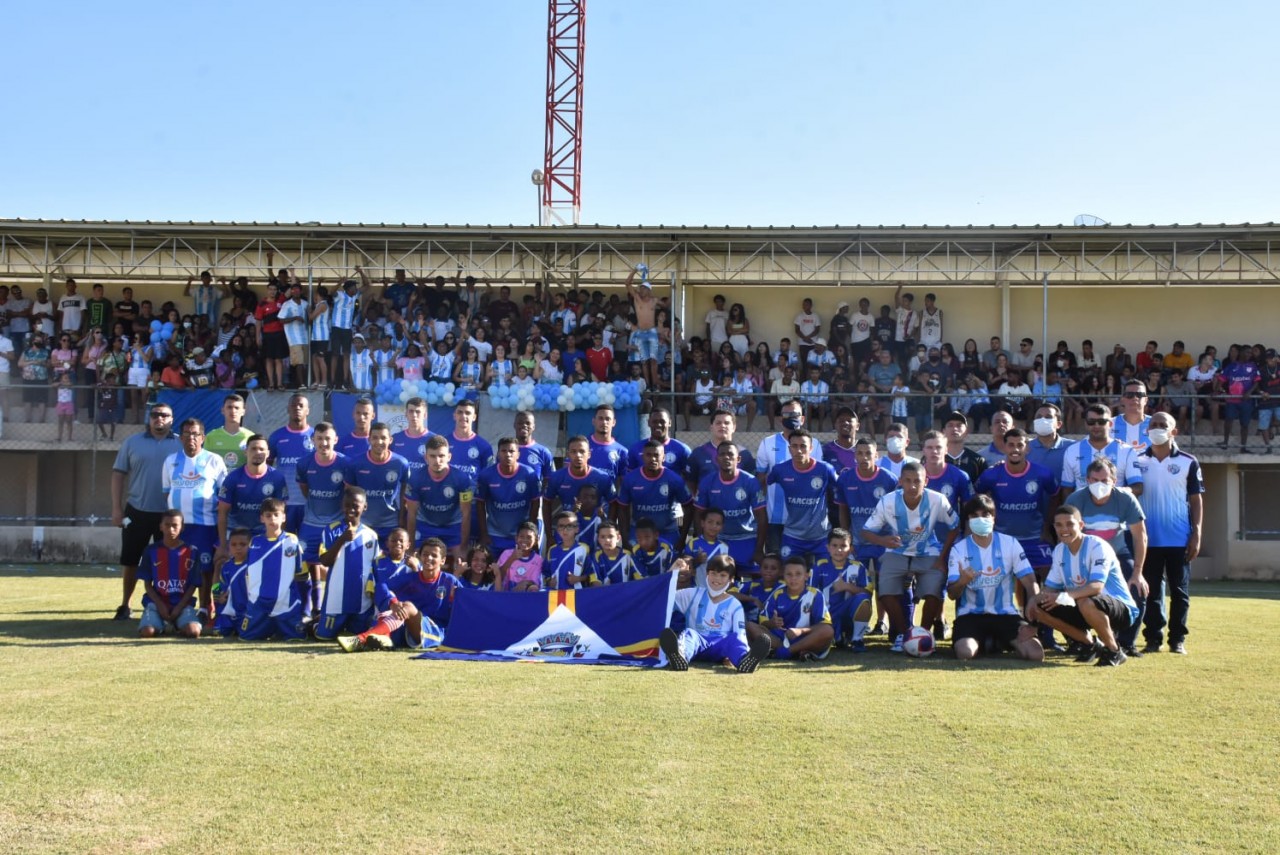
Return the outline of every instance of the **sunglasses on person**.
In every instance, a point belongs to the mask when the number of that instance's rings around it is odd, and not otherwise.
[[[1139,392],[1126,392],[1121,396],[1126,399],[1138,399],[1147,397],[1145,393]]]
[[[1086,419],[1086,425],[1091,426],[1098,426],[1110,424],[1108,419]]]

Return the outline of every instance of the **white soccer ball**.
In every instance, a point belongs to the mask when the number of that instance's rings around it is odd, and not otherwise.
[[[935,639],[929,630],[917,626],[910,629],[904,637],[903,646],[904,652],[914,657],[924,658],[932,654],[935,649]]]

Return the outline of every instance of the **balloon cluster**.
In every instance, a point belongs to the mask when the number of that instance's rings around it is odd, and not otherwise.
[[[636,406],[640,400],[639,384],[635,381],[622,381],[611,383],[580,383],[572,385],[538,384],[494,384],[488,391],[490,405],[495,408],[521,411],[542,410],[570,412],[577,409],[592,408],[602,404],[609,404],[619,407]]]
[[[476,397],[474,390],[460,389],[451,382],[441,383],[437,381],[407,380],[398,378],[381,381],[376,385],[374,397],[378,403],[389,404],[404,403],[415,397],[423,398],[429,405],[435,406],[440,405],[451,406],[463,399]]]
[[[149,327],[150,331],[150,344],[154,345],[169,341],[172,337],[176,328],[172,322],[162,322],[158,320],[152,320]]]

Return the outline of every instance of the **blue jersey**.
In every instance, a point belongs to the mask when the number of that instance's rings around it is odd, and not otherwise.
[[[822,592],[828,606],[844,601],[853,595],[848,592],[833,592],[831,588],[835,582],[842,579],[847,582],[862,588],[867,588],[869,584],[868,574],[864,565],[849,556],[843,566],[837,566],[829,555],[816,560],[811,572],[809,584]]]
[[[851,534],[858,539],[857,549],[859,557],[866,559],[877,558],[884,553],[884,547],[868,543],[861,539],[861,533],[883,496],[897,491],[897,479],[887,470],[877,467],[871,476],[864,478],[855,467],[844,471],[838,478],[835,494],[837,504],[846,506],[849,510]]]
[[[1043,466],[1061,480],[1066,451],[1073,443],[1058,435],[1056,442],[1051,446],[1045,445],[1041,437],[1033,438],[1028,445],[1027,458],[1030,462]]]
[[[1103,593],[1122,602],[1129,610],[1131,622],[1137,620],[1139,612],[1115,553],[1105,541],[1089,535],[1083,535],[1083,541],[1077,553],[1073,554],[1065,543],[1060,543],[1054,548],[1051,565],[1044,585],[1046,589],[1059,591],[1076,589],[1095,582],[1103,582]]]
[[[684,615],[687,627],[707,639],[737,636],[745,645],[745,612],[738,600],[730,596],[719,602],[712,602],[709,590],[703,586],[676,591],[674,608]]]
[[[1007,462],[988,469],[979,477],[977,491],[991,496],[996,505],[996,527],[999,532],[1023,540],[1040,540],[1043,536],[1046,515],[1051,501],[1058,490],[1058,479],[1046,468],[1028,462],[1021,474],[1009,473]]]
[[[664,446],[664,468],[673,470],[683,477],[688,477],[688,462],[692,451],[688,445],[676,439],[669,439]],[[642,452],[648,440],[641,440],[631,446],[628,452],[628,468],[632,470],[641,468],[643,463]]]
[[[927,475],[926,488],[942,493],[951,503],[955,508],[959,508],[973,496],[973,487],[969,475],[957,466],[947,463],[941,473],[937,476]]]
[[[694,503],[700,509],[718,508],[724,515],[724,526],[720,535],[725,541],[754,540],[757,536],[756,511],[764,508],[766,504],[765,491],[758,478],[740,469],[735,479],[726,483],[718,470],[713,472],[699,483]]]
[[[581,477],[573,475],[568,467],[552,472],[548,481],[547,496],[557,498],[560,508],[573,509],[582,486],[590,485],[596,488],[599,496],[598,507],[607,507],[615,498],[615,481],[608,471],[589,466],[587,474]],[[580,532],[580,538],[583,542],[594,543],[587,540],[585,535]]]
[[[632,532],[623,534],[634,540],[634,526],[641,519],[648,518],[656,524],[660,533],[673,539],[680,534],[675,515],[675,506],[687,504],[691,498],[683,478],[672,470],[664,469],[656,476],[650,477],[644,469],[629,471],[623,478],[618,503],[630,507]]]
[[[541,482],[545,482],[556,469],[553,454],[547,447],[534,441],[528,445],[519,446],[519,462],[533,470]]]
[[[630,552],[638,576],[645,578],[661,575],[669,570],[675,558],[673,547],[659,540],[654,550],[645,550],[637,545],[631,548]]]
[[[582,587],[582,582],[570,583],[567,577],[571,575],[579,577],[584,575],[584,569],[591,551],[586,544],[574,541],[567,547],[557,543],[551,547],[547,563],[544,567],[544,588],[551,590],[577,589]]]
[[[855,447],[846,448],[835,441],[831,441],[822,445],[822,459],[833,467],[838,475],[849,469],[856,468],[856,460]]]
[[[601,549],[594,549],[585,563],[585,570],[591,582],[605,585],[620,584],[642,578],[634,562],[632,555],[625,549],[619,549],[617,555],[611,558]]]
[[[766,602],[764,612],[761,617],[762,622],[777,617],[782,617],[785,629],[808,628],[831,623],[827,603],[821,591],[809,585],[799,596],[793,597],[784,585],[775,590]],[[776,634],[784,630],[774,630]]]
[[[615,480],[626,474],[628,470],[628,450],[621,444],[615,440],[605,443],[598,442],[593,435],[588,437],[590,450],[588,464],[593,467],[601,469],[612,474]]]
[[[777,486],[785,504],[785,515],[783,519],[783,532],[785,536],[804,541],[825,541],[829,528],[829,500],[833,497],[837,476],[833,468],[821,460],[811,460],[808,469],[798,470],[790,459],[776,464],[770,469],[767,479],[768,486]]]
[[[788,500],[781,486],[767,477],[775,468],[784,464],[790,465],[791,461],[788,439],[780,432],[766,436],[760,443],[756,457],[756,474],[766,476],[768,521],[772,524],[784,524],[788,515]],[[814,445],[812,459],[818,462],[822,461],[822,445]]]
[[[585,544],[591,549],[596,548],[599,529],[602,522],[603,518],[597,514],[585,517],[579,513],[579,525],[578,538],[581,543]]]
[[[683,555],[689,557],[694,566],[696,585],[705,586],[707,565],[711,559],[721,555],[729,555],[729,548],[727,543],[723,541],[710,542],[700,535],[686,545]],[[702,556],[701,560],[695,559],[700,553]]]
[[[137,579],[143,583],[150,583],[152,588],[169,607],[176,606],[188,590],[198,587],[201,582],[203,568],[200,562],[200,557],[192,547],[184,543],[169,548],[160,543],[151,543],[145,550],[138,566]],[[144,605],[152,602],[151,594],[145,593],[143,599]]]
[[[1096,458],[1105,457],[1110,459],[1116,468],[1116,486],[1131,486],[1142,483],[1142,472],[1134,464],[1137,456],[1131,447],[1113,438],[1101,450],[1094,448],[1087,437],[1069,446],[1065,451],[1060,481],[1063,486],[1073,490],[1087,487],[1087,468]]]
[[[517,463],[515,472],[509,475],[503,473],[498,465],[488,466],[479,473],[474,498],[485,503],[485,519],[489,536],[514,541],[519,526],[535,517],[541,495],[541,483],[534,470],[527,466]]]
[[[1128,446],[1135,452],[1140,452],[1149,447],[1150,443],[1148,434],[1150,423],[1150,417],[1144,417],[1135,425],[1129,423],[1122,414],[1115,416],[1112,423],[1112,434],[1115,439]]]
[[[459,439],[456,434],[448,438],[451,451],[451,466],[461,470],[470,477],[473,482],[478,480],[480,471],[494,463],[494,452],[489,442],[477,434],[468,439]]]
[[[392,452],[401,456],[407,461],[411,477],[426,467],[425,451],[427,441],[433,434],[429,429],[419,436],[410,436],[407,430],[393,434],[390,447]]]
[[[407,494],[408,499],[418,504],[416,521],[417,529],[445,529],[459,532],[462,520],[461,502],[472,502],[475,487],[472,479],[465,471],[450,465],[444,474],[438,479],[426,467],[411,477]]]
[[[218,498],[221,487],[228,473],[221,456],[202,449],[195,457],[188,457],[184,450],[171,455],[165,460],[162,471],[162,486],[168,497],[168,508],[182,511],[185,525],[216,526],[218,521]]]
[[[959,582],[961,570],[967,568],[978,574],[965,588],[957,600],[956,611],[957,616],[968,614],[1019,615],[1021,611],[1015,600],[1016,580],[1034,573],[1023,548],[1016,539],[996,532],[989,547],[982,548],[972,537],[965,537],[953,545],[948,561],[947,586]]]
[[[395,379],[396,366],[395,364],[398,354],[394,348],[386,350],[379,348],[372,351],[372,361],[377,370],[377,384]]]
[[[347,467],[347,483],[363,488],[366,493],[367,505],[364,517],[365,524],[380,531],[398,526],[402,495],[408,482],[409,470],[408,462],[400,456],[391,452],[386,460],[377,463],[367,454],[360,458],[353,459]]]
[[[219,572],[217,583],[219,589],[227,591],[227,601],[218,610],[220,618],[224,617],[230,619],[243,615],[247,599],[247,593],[245,585],[245,569],[248,562],[240,563],[229,559],[223,563]]]
[[[346,457],[354,459],[363,456],[368,453],[370,447],[368,435],[360,436],[353,433],[339,439],[335,450]]]
[[[745,582],[740,585],[737,592],[744,596],[757,598],[762,604],[766,602],[774,591],[779,589],[782,585],[781,581],[776,581],[769,585],[758,579],[754,579]],[[758,621],[762,609],[751,604],[744,606],[747,621]]]
[[[294,577],[302,571],[300,544],[294,535],[284,532],[274,539],[261,535],[255,536],[251,543],[245,569],[246,606],[255,606],[274,617],[285,614],[300,607],[296,589],[293,583]]]
[[[352,541],[343,545],[327,574],[322,608],[324,615],[361,614],[371,611],[373,605],[373,573],[374,563],[379,554],[378,534],[371,528],[362,524],[358,528]],[[343,535],[350,526],[343,524],[333,540]]]
[[[268,439],[270,453],[269,462],[284,475],[287,484],[298,483],[297,470],[300,463],[314,455],[315,448],[312,439],[314,428],[310,426],[300,431],[295,431],[286,425],[273,432]],[[304,505],[305,500],[300,491],[291,491],[288,500],[289,505]]]
[[[458,588],[465,587],[457,577],[450,573],[441,572],[432,580],[404,565],[395,563],[383,557],[375,573],[377,580],[377,606],[379,611],[389,611],[392,601],[412,603],[424,617],[429,618],[442,628],[450,622],[452,608]]]
[[[247,528],[255,535],[261,534],[264,529],[261,519],[261,506],[264,500],[271,498],[286,500],[289,492],[286,481],[280,472],[269,466],[262,475],[254,477],[243,467],[234,470],[227,475],[219,492],[219,503],[229,506],[227,521],[227,533],[236,528]]]
[[[701,483],[708,476],[717,474],[719,470],[718,459],[718,450],[713,443],[708,442],[692,450],[690,454],[685,473],[687,478],[696,485]],[[739,471],[750,473],[756,471],[755,456],[743,446],[737,446],[739,457]]]
[[[321,464],[313,454],[298,464],[295,477],[298,485],[306,490],[305,509],[303,525],[326,526],[342,517],[342,500],[347,478],[348,457],[336,453],[334,460],[327,464]]]
[[[1127,490],[1113,489],[1102,504],[1098,504],[1087,489],[1079,489],[1067,496],[1063,504],[1075,507],[1081,512],[1084,533],[1101,538],[1108,543],[1119,557],[1130,557],[1123,532],[1146,519],[1138,497]],[[1150,527],[1147,535],[1150,539]]]

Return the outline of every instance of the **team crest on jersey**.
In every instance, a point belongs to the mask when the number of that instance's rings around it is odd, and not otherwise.
[[[479,451],[476,447],[472,447],[468,449],[468,457],[473,460],[479,458]]]
[[[1035,495],[1038,491],[1038,486],[1037,482],[1033,481],[1028,481],[1025,488],[1028,495]]]
[[[790,556],[792,550],[789,545],[784,544],[780,550],[780,554],[784,559]]]
[[[663,497],[667,497],[669,493],[668,485],[664,484],[659,486],[659,492]]]
[[[822,477],[816,476],[811,479],[810,485],[812,489],[817,490],[822,489],[823,482]]]
[[[812,607],[812,603],[804,603],[802,606],[802,612],[806,614],[810,614]]]
[[[331,475],[331,481],[335,484],[339,484],[343,482],[344,478],[343,474],[339,471],[334,471]]]
[[[295,557],[298,553],[298,547],[294,544],[290,544],[285,547],[283,553],[286,558],[290,558]]]
[[[398,473],[394,471],[388,471],[386,474],[386,481],[389,483],[395,483],[398,477]]]
[[[527,485],[522,481],[516,483],[515,488],[516,493],[520,494],[524,494],[527,489]]]
[[[313,452],[315,447],[313,442],[310,437],[305,437],[303,443],[303,447],[305,451],[309,452]]]
[[[1167,467],[1167,471],[1172,475],[1176,475],[1180,473],[1181,467],[1175,463],[1171,464]]]
[[[455,489],[449,486],[445,486],[442,492],[445,498],[452,498],[455,494]]]
[[[743,501],[746,499],[747,495],[745,490],[741,488],[738,488],[735,493],[735,497],[737,501]]]
[[[232,452],[229,452],[224,455],[223,459],[225,463],[229,466],[234,466],[238,457],[236,453]]]
[[[885,492],[884,488],[877,486],[873,491],[873,496],[878,500],[884,496]]]
[[[425,456],[425,445],[419,445],[417,449],[417,456],[421,457]]]
[[[941,493],[949,499],[953,496],[954,492],[953,487],[949,484],[945,484],[942,488]]]
[[[269,497],[273,495],[274,491],[274,486],[271,484],[265,484],[262,488],[262,495]]]

